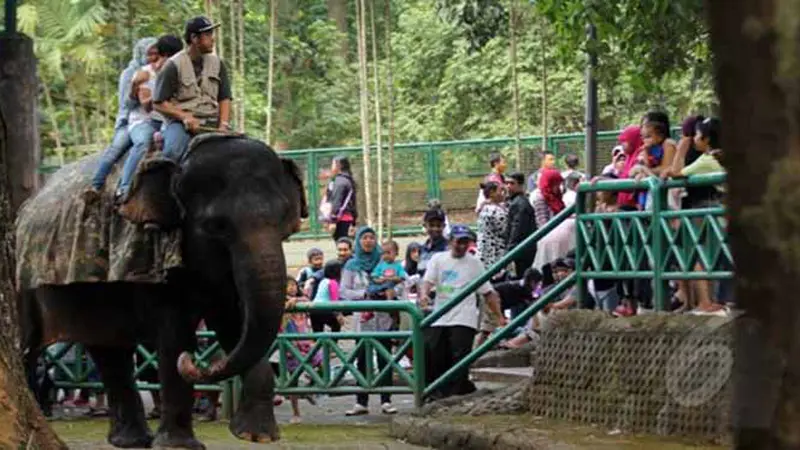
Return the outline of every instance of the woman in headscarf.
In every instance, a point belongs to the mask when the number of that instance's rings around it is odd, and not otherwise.
[[[146,65],[155,61],[159,57],[155,46],[157,39],[153,37],[147,37],[139,40],[134,46],[132,59],[120,75],[118,83],[118,99],[119,107],[115,124],[114,133],[110,146],[103,151],[98,168],[93,176],[91,185],[83,194],[84,201],[90,203],[97,199],[113,166],[131,146],[131,142],[128,128],[130,111],[137,105],[130,97],[131,83],[136,72]]]
[[[541,174],[539,178],[538,189],[534,194],[532,203],[534,208],[537,228],[541,228],[557,214],[565,208],[562,191],[563,179],[559,171],[555,169],[545,169]]]
[[[340,299],[346,301],[368,300],[367,290],[370,282],[370,274],[381,260],[382,250],[378,245],[375,231],[371,227],[363,226],[356,232],[353,257],[346,263],[342,272],[340,287]],[[369,319],[362,320],[363,313],[354,313],[353,320],[355,331],[390,331],[394,326],[394,321],[390,314],[383,312],[375,312],[368,315]],[[357,394],[356,399],[356,404],[353,409],[346,411],[346,415],[351,416],[368,414],[368,394]],[[381,394],[381,411],[385,414],[393,414],[398,411],[391,405],[391,394]],[[367,358],[372,356],[361,350],[357,356],[357,363],[358,369],[362,374],[366,374]],[[392,382],[392,371],[388,371],[386,375],[377,381],[379,386],[390,386]],[[377,360],[377,369],[379,373],[388,363],[385,359],[379,356]],[[391,339],[379,339],[378,342],[391,352],[392,344]]]
[[[623,148],[623,152],[626,156],[625,164],[618,177],[621,179],[629,178],[631,170],[637,163],[638,156],[643,150],[643,141],[641,137],[641,127],[636,125],[631,125],[624,129],[618,138],[618,142]],[[627,192],[619,192],[617,200],[618,204],[624,208],[636,208],[637,205],[635,192],[629,191]]]
[[[556,260],[565,257],[575,246],[575,221],[574,216],[566,219],[538,242],[533,267],[543,272],[547,285],[553,281],[550,264]],[[566,208],[562,194],[563,179],[559,171],[555,169],[544,170],[539,178],[538,191],[533,200],[533,204],[538,228],[545,226],[555,216]]]

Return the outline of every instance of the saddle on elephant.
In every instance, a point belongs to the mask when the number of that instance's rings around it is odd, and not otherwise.
[[[114,188],[121,174],[120,166],[116,164],[97,202],[83,202],[83,194],[90,182],[100,162],[100,154],[88,156],[64,166],[52,175],[38,194],[23,205],[18,213],[16,227],[17,289],[33,289],[43,285],[61,285],[84,282],[112,282],[117,281],[155,283],[163,283],[170,268],[182,267],[180,217],[171,218],[167,227],[157,231],[148,230],[143,226],[162,206],[153,201],[145,202],[144,198],[164,198],[172,195],[173,174],[180,169],[176,163],[162,157],[159,151],[152,151],[140,163],[132,186],[129,200],[118,212],[114,197]],[[201,142],[226,135],[199,135],[190,145],[190,150]],[[147,197],[150,190],[162,190],[164,195]]]

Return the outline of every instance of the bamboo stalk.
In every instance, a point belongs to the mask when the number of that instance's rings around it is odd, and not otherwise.
[[[224,51],[224,26],[220,26],[217,30],[216,49],[218,55],[220,59],[224,59],[225,52]],[[222,0],[212,0],[214,3],[214,9],[218,14],[221,21],[222,18],[222,7],[220,3],[218,3]]]
[[[265,128],[265,140],[271,147],[272,139],[273,98],[274,70],[274,46],[277,18],[277,4],[279,0],[270,0],[270,14],[269,37],[269,55],[268,70],[267,93],[266,130]]]
[[[363,183],[365,196],[367,224],[372,227],[373,221],[373,214],[370,181],[370,131],[368,115],[367,79],[366,58],[366,46],[365,23],[364,19],[365,11],[364,0],[356,0],[356,15],[358,27],[359,84],[360,98],[360,109],[362,140],[362,148],[364,179]]]
[[[44,79],[42,84],[45,96],[46,106],[48,111],[48,115],[53,129],[53,135],[56,145],[56,154],[58,154],[60,166],[65,163],[64,152],[61,136],[57,121],[55,117],[55,109],[48,83]]]
[[[518,171],[522,170],[522,154],[520,136],[520,122],[519,99],[519,92],[517,68],[516,30],[516,0],[511,0],[511,5],[509,18],[510,38],[510,52],[512,80],[513,105],[514,111],[515,148],[516,166]]]
[[[394,149],[395,139],[394,116],[394,95],[392,73],[391,21],[390,0],[385,0],[384,6],[385,20],[385,34],[387,70],[387,93],[388,97],[387,108],[387,113],[389,125],[388,148],[388,166],[387,189],[387,203],[386,224],[388,239],[392,239],[393,235],[393,205],[394,183]]]
[[[246,128],[246,123],[245,80],[245,62],[244,39],[244,4],[245,0],[237,0],[238,29],[239,31],[238,63],[239,95],[239,117],[238,124],[240,133],[244,133]]]
[[[377,37],[374,13],[374,5],[370,4],[370,14],[372,41],[373,74],[374,88],[374,108],[376,124],[377,174],[377,229],[379,242],[383,240],[383,184],[384,180],[383,165],[382,132],[380,102],[380,93],[379,70],[377,46]]]
[[[237,126],[238,126],[238,98],[238,93],[236,89],[238,78],[237,70],[238,68],[237,52],[238,54],[237,38],[236,15],[236,0],[231,0],[228,10],[229,10],[229,16],[230,36],[229,40],[231,57],[229,67],[229,72],[234,74],[232,86],[231,87],[234,97],[233,101],[231,103],[231,115]]]
[[[548,83],[547,50],[547,23],[545,18],[542,18],[541,23],[541,36],[540,40],[542,61],[541,60],[542,76],[542,133],[542,151],[548,150],[547,141],[548,143]]]

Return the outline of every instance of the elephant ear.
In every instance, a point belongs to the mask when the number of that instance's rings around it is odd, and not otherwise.
[[[284,158],[280,158],[283,165],[284,171],[290,178],[298,191],[299,197],[301,203],[300,212],[300,217],[304,219],[308,218],[309,214],[307,200],[303,183],[301,172],[299,168],[293,160]]]
[[[120,215],[131,222],[141,224],[155,224],[161,229],[166,231],[176,228],[180,224],[183,217],[183,209],[177,196],[175,190],[177,176],[180,169],[172,160],[157,158],[144,161],[141,165],[127,200],[118,210]]]

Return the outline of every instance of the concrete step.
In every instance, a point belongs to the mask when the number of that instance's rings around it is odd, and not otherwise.
[[[490,367],[474,368],[470,369],[470,378],[474,381],[489,382],[506,383],[510,384],[525,380],[529,380],[533,375],[533,369],[530,365],[526,367]]]

